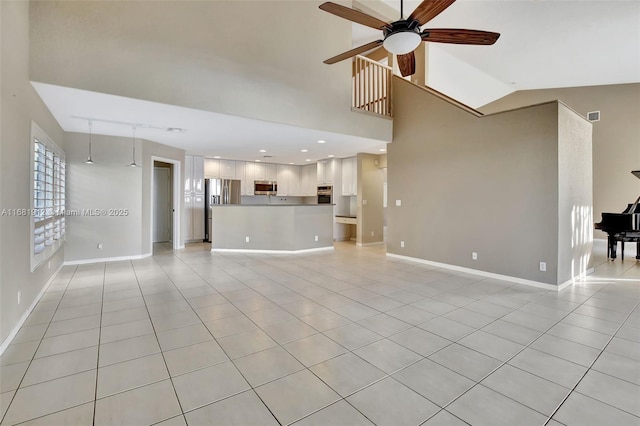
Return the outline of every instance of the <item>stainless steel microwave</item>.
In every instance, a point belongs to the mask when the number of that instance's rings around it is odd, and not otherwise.
[[[277,195],[277,181],[254,181],[254,195]]]

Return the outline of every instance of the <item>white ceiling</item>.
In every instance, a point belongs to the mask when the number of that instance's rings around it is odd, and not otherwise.
[[[449,53],[518,90],[628,83],[640,81],[640,1],[632,0],[459,0],[422,28],[465,28],[501,32],[501,38],[492,46],[472,46],[437,44]],[[380,31],[354,24],[354,45],[359,45],[380,38]],[[406,0],[404,6],[404,12],[407,16],[418,6],[420,0]],[[398,11],[401,0],[383,0]],[[394,20],[399,19],[399,14],[388,18]]]
[[[88,133],[88,121],[73,117],[83,117],[137,124],[161,128],[161,129],[139,127],[136,132],[137,137],[182,149],[189,153],[211,157],[217,156],[227,159],[270,162],[284,164],[292,163],[300,165],[307,164],[307,159],[314,162],[332,155],[338,158],[346,158],[361,152],[380,154],[386,147],[386,142],[382,141],[256,120],[100,93],[41,83],[33,82],[34,88],[52,113],[64,131]],[[128,137],[134,136],[132,126],[107,123],[96,120],[91,127],[94,134]],[[163,130],[170,127],[186,129],[184,133],[173,133]],[[325,140],[325,144],[319,144],[317,140]],[[307,148],[306,154],[300,151]],[[267,152],[261,153],[261,148]]]

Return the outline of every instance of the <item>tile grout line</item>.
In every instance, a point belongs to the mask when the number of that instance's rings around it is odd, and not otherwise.
[[[156,330],[153,322],[151,319],[151,314],[148,307],[147,302],[144,296],[136,268],[135,264],[131,261],[129,261],[137,284],[143,300],[144,306],[147,312],[152,327],[153,333],[156,339],[164,364],[166,370],[179,408],[184,418],[184,411],[176,390],[174,385],[172,376],[167,364],[166,359],[162,350]],[[166,419],[161,419],[160,421],[168,420]],[[160,382],[167,379],[162,380],[154,383]],[[142,387],[134,388],[136,389],[142,388]],[[152,248],[152,254],[153,252],[153,246]],[[169,418],[177,417],[173,416]],[[128,389],[128,391],[133,389]],[[127,392],[123,391],[122,393]],[[153,253],[152,256],[153,259]]]
[[[262,403],[276,421],[280,424],[280,422],[272,411],[262,399],[255,389],[238,368],[229,356],[229,355],[218,341],[209,328],[205,324],[205,328],[228,359],[227,361],[211,365],[184,373],[184,374],[188,374],[192,372],[211,367],[214,365],[220,365],[224,362],[229,362],[248,385],[250,389]],[[171,277],[157,260],[153,259],[158,265],[158,266],[181,295],[183,299],[189,306],[192,312],[196,315],[204,326],[204,322],[200,316],[191,305],[188,300],[184,295],[181,289],[177,287],[175,283]],[[182,405],[180,405],[183,416],[186,418],[185,414],[234,396],[238,395],[247,391],[246,389],[235,393],[226,397],[195,408],[186,412],[182,409]],[[205,282],[210,285],[202,276],[189,265],[185,263],[182,259],[177,256],[173,256],[177,259],[200,277]],[[171,373],[165,359],[165,365],[169,374],[170,378],[172,378]],[[226,300],[233,305],[222,293],[218,292]],[[174,385],[174,390],[179,403],[179,398]],[[161,346],[160,348],[164,360],[164,353]],[[243,311],[243,315],[253,322]],[[160,347],[160,343],[158,339],[158,343]],[[257,324],[253,323],[258,327]]]
[[[0,424],[3,422],[9,412],[9,411],[14,400],[17,395],[29,369],[34,360],[38,350],[44,339],[44,335],[48,329],[51,324],[53,317],[57,311],[63,299],[68,287],[69,283],[71,282],[77,271],[77,265],[67,283],[63,292],[63,296],[59,300],[53,315],[51,319],[48,323],[44,333],[37,346],[22,377],[8,405],[4,414],[0,420]],[[33,419],[28,419],[24,421],[32,420]],[[59,270],[56,277],[60,272]]]
[[[573,309],[574,310],[568,312],[561,318],[543,332],[542,331],[540,335],[530,342],[517,352],[488,373],[479,380],[472,386],[464,392],[442,407],[443,411],[445,409],[477,386],[482,384],[480,383],[487,378],[499,369],[505,365],[506,365],[513,359],[521,353],[528,348],[539,339],[547,334],[549,330],[550,330],[581,306],[584,302],[583,302],[578,306]],[[544,416],[548,416],[546,414],[542,413],[535,409],[526,405],[525,404],[490,388],[493,391],[509,399],[534,411]],[[539,376],[538,375],[519,368],[515,367],[522,371],[528,373],[545,380],[549,381],[549,380]],[[571,394],[572,390],[569,390],[563,401]],[[532,302],[540,297],[541,297],[545,294],[541,294],[541,295],[531,301]],[[551,417],[548,417],[545,425],[550,421]],[[585,302],[594,296],[591,295]],[[554,356],[556,355],[549,354],[548,355]],[[443,367],[448,368],[444,364]],[[572,362],[572,361],[565,360],[565,361]],[[519,309],[514,309],[515,311]],[[556,357],[562,359],[564,358]],[[540,352],[547,353],[542,351]],[[589,371],[589,368],[586,370]],[[499,319],[503,317],[497,318]],[[468,348],[472,350],[472,348]],[[487,356],[489,355],[483,354]],[[553,412],[557,411],[557,409]]]
[[[611,336],[607,342],[603,347],[595,358],[590,364],[587,369],[584,373],[579,379],[567,395],[563,399],[551,414],[545,423],[545,426],[549,423],[553,417],[566,401],[573,392],[577,392],[576,390],[579,385],[589,372],[592,371],[593,366],[605,351],[617,333],[623,326],[624,324],[638,307],[640,306],[640,302],[637,302],[635,306],[620,324],[616,330]],[[592,398],[600,402],[615,408],[619,410],[632,415],[638,418],[638,416],[625,410],[607,403],[596,398]],[[591,398],[590,396],[586,395],[586,396]]]
[[[105,285],[107,265],[105,261],[103,269],[102,290],[100,308],[100,315],[98,339],[97,350],[96,367],[95,384],[94,394],[93,409],[92,424],[95,426],[95,422],[97,403],[98,382],[99,368],[101,339],[102,337],[102,317],[104,302]]]

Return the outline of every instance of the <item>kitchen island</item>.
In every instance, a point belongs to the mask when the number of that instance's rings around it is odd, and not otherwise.
[[[296,252],[306,250],[333,249],[333,204],[297,204],[293,205],[279,204],[266,204],[254,205],[236,204],[234,205],[220,205],[212,206],[211,238],[213,251],[263,251]]]

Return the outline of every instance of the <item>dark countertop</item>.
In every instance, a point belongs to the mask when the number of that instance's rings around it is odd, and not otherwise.
[[[357,219],[357,216],[345,215],[335,215],[335,217],[350,218]]]

